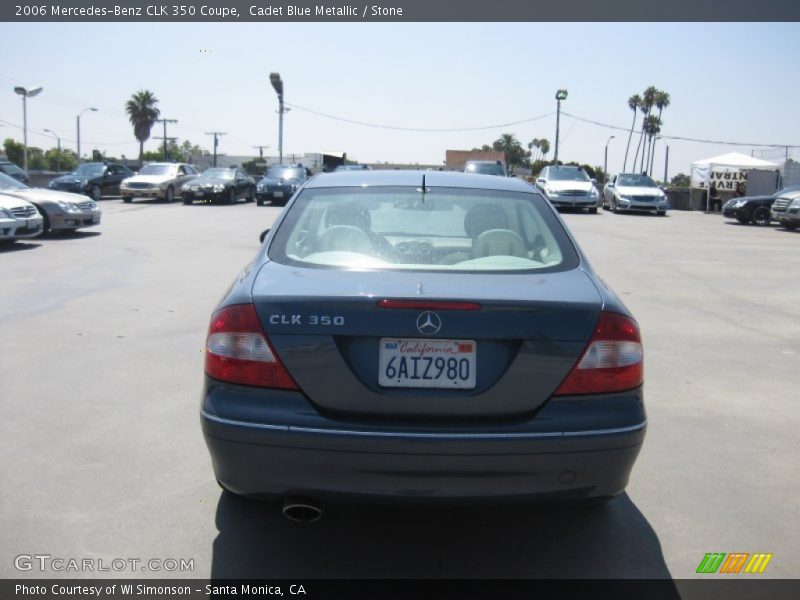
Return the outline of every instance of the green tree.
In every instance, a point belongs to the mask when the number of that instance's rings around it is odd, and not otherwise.
[[[59,156],[59,152],[57,148],[52,148],[46,151],[44,156],[46,164],[46,169],[52,171],[73,171],[77,166],[77,161],[74,151],[62,149]]]
[[[47,167],[47,162],[45,159],[44,152],[41,148],[28,146],[28,168],[30,171],[45,170]]]
[[[655,97],[658,91],[655,87],[651,85],[644,92],[642,96],[642,102],[640,106],[640,110],[643,114],[642,127],[638,144],[637,145],[637,150],[634,159],[634,170],[636,170],[636,162],[639,157],[640,149],[642,153],[638,172],[642,171],[644,167],[644,150],[643,143],[645,139],[645,129],[644,125],[651,112],[655,102]]]
[[[153,126],[160,115],[160,111],[156,106],[158,100],[153,93],[147,90],[139,90],[126,102],[125,109],[130,121],[134,128],[134,135],[140,144],[139,159],[141,163],[144,159],[144,151],[143,146],[144,142],[148,140]]]
[[[513,133],[503,133],[493,144],[493,150],[505,153],[506,165],[510,167],[519,166],[525,166],[530,155],[523,147]]]
[[[690,180],[689,176],[683,173],[679,173],[671,178],[670,184],[675,187],[679,187],[688,188],[690,184]]]
[[[10,162],[12,162],[21,167],[24,161],[24,146],[22,143],[18,142],[11,138],[6,138],[4,142],[4,151]]]

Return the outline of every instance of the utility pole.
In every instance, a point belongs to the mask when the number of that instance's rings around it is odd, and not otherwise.
[[[157,122],[163,123],[163,132],[164,130],[163,139],[164,140],[163,147],[163,160],[166,162],[168,158],[167,144],[168,140],[175,140],[178,138],[167,138],[167,123],[174,124],[178,123],[178,120],[174,119],[165,119],[156,119],[156,123]]]
[[[205,132],[206,135],[213,135],[214,140],[213,143],[213,166],[216,167],[217,165],[217,151],[219,140],[218,142],[218,137],[221,136],[226,135],[226,132],[211,131],[213,132]]]
[[[266,148],[267,149],[271,147],[268,145],[263,145],[261,146],[253,146],[254,149],[259,149],[259,156],[263,161],[263,152]]]

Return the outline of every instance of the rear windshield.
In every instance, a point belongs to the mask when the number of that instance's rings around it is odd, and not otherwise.
[[[504,168],[501,164],[493,163],[468,163],[466,167],[467,172],[479,174],[498,175],[505,176],[506,174]]]
[[[563,270],[576,267],[578,260],[574,247],[544,198],[537,193],[530,193],[454,188],[431,188],[425,193],[410,187],[360,187],[356,188],[313,188],[302,191],[279,226],[269,250],[269,257],[280,263],[310,267],[456,271],[506,272],[538,270]]]
[[[271,167],[265,176],[270,179],[302,179],[305,173],[304,169],[300,168],[286,167]]]

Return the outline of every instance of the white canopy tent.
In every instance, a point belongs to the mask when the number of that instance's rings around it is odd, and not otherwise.
[[[746,180],[746,171],[754,169],[769,170],[776,170],[781,166],[773,162],[755,158],[738,152],[733,152],[692,162],[691,169],[692,174],[690,187],[704,189],[711,183],[716,184],[717,189],[733,190],[738,182]]]

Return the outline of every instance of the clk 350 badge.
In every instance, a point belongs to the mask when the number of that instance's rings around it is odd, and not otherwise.
[[[343,326],[345,322],[344,316],[318,315],[291,315],[283,314],[281,315],[269,315],[269,323],[272,325],[298,325],[321,326]]]

